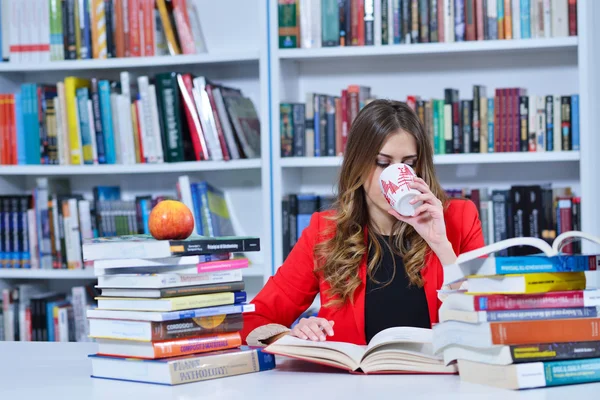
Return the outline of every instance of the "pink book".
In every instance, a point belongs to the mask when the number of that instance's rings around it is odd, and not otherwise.
[[[238,258],[240,259],[235,259],[215,261],[206,262],[197,264],[197,273],[223,271],[230,270],[246,268],[250,265],[248,259],[242,258]]]

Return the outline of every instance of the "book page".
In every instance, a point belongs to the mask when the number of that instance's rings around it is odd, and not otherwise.
[[[538,248],[541,251],[547,256],[553,256],[558,253],[548,244],[543,240],[539,238],[529,237],[519,237],[517,238],[512,238],[503,240],[459,255],[456,263],[459,264],[509,248],[515,246],[521,246],[526,245]]]
[[[580,231],[568,231],[561,234],[557,236],[553,242],[552,247],[553,251],[558,254],[561,250],[562,246],[566,245],[569,242],[575,239],[579,238],[588,240],[599,245],[600,245],[600,237],[598,237],[584,233]]]
[[[432,343],[432,330],[430,329],[410,327],[395,327],[383,330],[374,336],[367,347],[366,353],[370,353],[379,347],[390,344],[396,344],[395,348],[401,348],[402,343]]]
[[[295,348],[301,348],[305,350],[300,353],[306,356],[312,356],[316,358],[330,358],[336,361],[342,361],[336,356],[331,353],[335,352],[343,354],[350,358],[358,365],[364,353],[366,346],[355,345],[350,343],[329,341],[321,342],[317,342],[308,340],[304,340],[290,335],[286,335],[266,348],[270,348],[279,352],[291,351]]]

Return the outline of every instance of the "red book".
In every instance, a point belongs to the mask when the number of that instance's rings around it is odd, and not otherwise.
[[[183,54],[195,54],[196,52],[189,16],[187,10],[186,0],[172,0],[173,8],[173,15],[178,36],[181,48]]]
[[[568,9],[569,27],[568,25],[569,31],[569,36],[577,36],[577,0],[569,0],[568,5]]]
[[[144,43],[143,56],[155,56],[154,29],[154,0],[142,0],[143,25]]]
[[[475,0],[475,12],[476,36],[476,40],[480,41],[485,40],[484,31],[484,19],[487,18],[487,15],[484,15],[484,11],[483,6],[484,0]]]
[[[129,55],[132,57],[138,57],[142,55],[141,44],[140,21],[141,7],[140,0],[127,0],[128,2],[129,40]]]
[[[16,126],[15,103],[14,94],[10,94],[8,97],[8,126],[9,132],[10,154],[10,164],[15,165],[18,163],[17,158],[17,143]]]
[[[190,74],[179,74],[177,78],[187,122],[188,127],[197,161],[205,160],[209,160],[209,154],[205,138],[201,126],[196,106],[194,100],[192,91],[193,87],[192,78]]]
[[[465,41],[476,41],[476,25],[475,0],[465,0],[464,10],[465,14]]]
[[[444,21],[444,12],[445,14],[444,5],[444,1],[440,0],[438,0],[437,5],[437,20],[438,38],[438,42],[443,43],[445,42],[445,37],[444,32],[445,34]]]

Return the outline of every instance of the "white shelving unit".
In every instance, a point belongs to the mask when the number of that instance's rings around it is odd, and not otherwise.
[[[425,98],[443,98],[444,88],[458,88],[461,99],[471,99],[473,84],[485,85],[490,95],[496,87],[522,87],[537,95],[556,94],[565,95],[579,93],[581,150],[565,152],[465,154],[436,155],[434,160],[442,186],[449,188],[482,187],[507,188],[514,184],[550,183],[563,186],[570,185],[582,198],[582,230],[600,235],[600,211],[595,203],[600,196],[599,179],[600,163],[597,156],[600,146],[600,136],[596,131],[600,118],[600,80],[596,71],[600,58],[592,45],[600,43],[600,3],[594,0],[578,0],[578,36],[542,39],[482,41],[474,42],[297,49],[278,49],[277,3],[273,0],[269,11],[271,58],[271,109],[273,176],[273,257],[275,269],[283,263],[281,201],[284,195],[291,193],[333,194],[342,157],[280,158],[279,107],[280,102],[306,102],[305,94],[309,92],[337,95],[350,84],[370,86],[375,97],[403,100],[409,95],[419,95]]]
[[[263,285],[264,272],[271,270],[270,191],[270,150],[268,110],[268,57],[265,0],[231,0],[223,1],[199,0],[202,9],[201,24],[208,49],[207,53],[191,55],[129,58],[98,60],[69,60],[57,62],[28,64],[18,63],[0,63],[0,93],[15,92],[24,82],[55,83],[68,76],[93,77],[117,80],[121,71],[130,71],[133,80],[142,75],[152,76],[164,71],[187,72],[242,90],[245,95],[251,98],[260,114],[262,139],[261,158],[226,161],[211,161],[153,164],[117,165],[46,166],[40,165],[0,166],[0,194],[31,193],[37,177],[68,180],[72,190],[91,199],[93,187],[99,185],[120,185],[123,199],[133,199],[136,195],[159,194],[175,195],[177,177],[184,174],[189,175],[191,181],[206,180],[224,191],[228,199],[237,235],[260,235],[262,251],[248,254],[252,265],[244,273],[248,295],[252,298]],[[0,286],[32,280],[45,280],[51,289],[66,290],[71,286],[96,280],[92,270],[16,270],[0,269]]]

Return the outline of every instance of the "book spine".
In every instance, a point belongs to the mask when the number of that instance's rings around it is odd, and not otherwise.
[[[152,322],[151,328],[152,334],[151,341],[165,340],[169,340],[194,336],[213,334],[237,332],[242,330],[243,326],[243,317],[241,313],[236,314],[220,315],[184,319],[173,321]]]
[[[600,341],[590,341],[588,342],[572,342],[558,343],[536,344],[516,345],[510,346],[511,355],[514,363],[523,363],[560,360],[580,359],[600,357]]]
[[[530,273],[549,273],[570,272],[593,271],[597,270],[600,263],[600,257],[593,255],[565,255],[558,257],[552,258],[533,256],[531,256],[497,257],[496,262],[496,274],[503,274]]]
[[[526,310],[517,310],[491,311],[487,312],[486,317],[487,321],[491,322],[514,321],[525,321],[550,319],[554,320],[559,319],[584,318],[594,318],[598,316],[596,307],[584,307],[580,308],[558,308]]]
[[[517,344],[540,343],[590,341],[597,340],[600,332],[600,319],[596,318],[588,318],[584,319],[537,320],[533,321],[499,322],[490,322],[491,344],[503,344],[510,345]]]
[[[252,351],[246,352],[234,352],[204,357],[197,363],[187,360],[177,361],[170,365],[171,376],[173,384],[180,384],[207,380],[221,377],[232,376],[261,371],[270,370],[275,368],[275,357],[258,349],[253,349]]]
[[[600,358],[594,358],[592,359],[570,360],[551,362],[547,362],[543,364],[546,386],[556,386],[581,383],[596,382],[600,381]]]
[[[197,265],[197,269],[198,273],[206,272],[232,270],[236,269],[247,268],[249,264],[248,259],[244,258],[238,258],[240,259],[223,260],[200,263]]]
[[[197,338],[185,339],[153,343],[154,351],[154,358],[160,358],[171,357],[188,354],[209,352],[214,351],[238,347],[242,344],[241,338],[238,332],[221,334],[205,336]]]
[[[473,298],[475,311],[481,311],[514,310],[554,308],[600,306],[600,294],[594,292],[584,291],[573,291],[569,292],[555,292],[535,294],[515,295],[477,295]]]
[[[242,280],[238,282],[222,283],[201,285],[190,287],[177,287],[160,289],[160,298],[164,298],[208,293],[229,292],[241,291],[245,289],[245,284]]]

